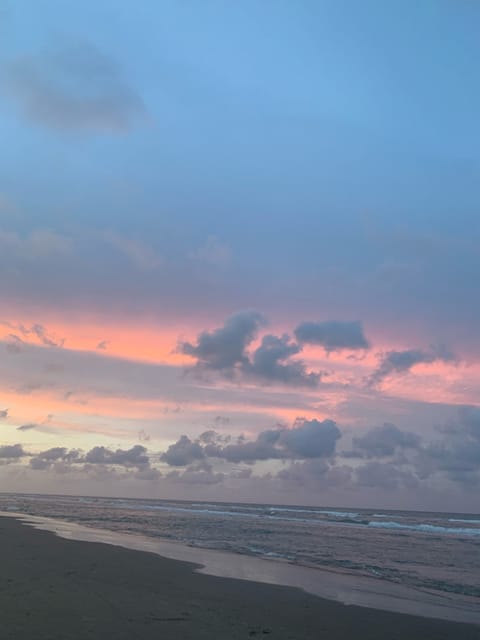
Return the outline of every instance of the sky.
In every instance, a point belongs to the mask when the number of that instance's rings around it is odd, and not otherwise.
[[[6,491],[467,511],[477,511],[480,482],[480,296],[479,138],[480,82],[478,77],[480,5],[464,0],[411,2],[291,1],[101,0],[0,0],[0,487]]]

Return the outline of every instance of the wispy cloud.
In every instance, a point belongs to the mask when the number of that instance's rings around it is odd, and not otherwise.
[[[136,240],[112,231],[107,231],[104,235],[105,241],[116,249],[127,258],[138,269],[146,271],[156,269],[164,264],[163,258],[151,247],[142,241]]]
[[[23,431],[23,432],[32,430],[37,428],[39,426],[35,423],[28,423],[17,427],[18,432],[19,431]]]
[[[78,42],[34,55],[26,55],[10,60],[4,67],[2,76],[5,89],[10,98],[16,102],[24,116],[33,123],[58,131],[85,131],[119,133],[127,131],[140,119],[145,119],[147,112],[142,99],[123,77],[120,68],[113,59],[89,43]]]
[[[42,229],[34,230],[23,235],[15,231],[9,231],[0,229],[0,250],[5,254],[28,261],[32,261],[67,255],[71,253],[73,249],[73,242],[71,238],[65,235],[46,229]]]
[[[223,243],[215,236],[209,236],[204,244],[194,251],[190,252],[189,256],[192,260],[211,265],[215,267],[222,267],[227,265],[231,260],[232,256],[232,252],[229,246]]]
[[[0,324],[14,330],[22,335],[22,338],[15,334],[9,334],[7,337],[7,346],[11,352],[20,352],[23,346],[33,338],[34,342],[40,343],[42,345],[48,347],[63,348],[65,341],[63,338],[58,338],[45,327],[42,324],[36,323],[29,325],[2,320],[0,320]]]
[[[446,347],[441,346],[439,347],[432,347],[428,350],[416,349],[410,349],[399,351],[392,350],[382,355],[378,367],[374,372],[369,379],[369,384],[378,384],[388,377],[397,374],[405,374],[412,370],[416,365],[423,364],[431,364],[436,362],[451,363],[457,362],[458,358]]]

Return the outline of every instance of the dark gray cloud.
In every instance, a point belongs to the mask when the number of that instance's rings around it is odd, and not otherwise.
[[[400,351],[390,351],[384,354],[381,359],[378,367],[369,380],[370,384],[377,384],[393,374],[400,374],[409,372],[416,364],[430,364],[436,362],[454,363],[458,360],[455,355],[445,347],[441,346],[439,347],[431,347],[429,351],[418,349],[412,349]]]
[[[290,358],[301,352],[301,346],[292,341],[287,334],[280,337],[269,334],[262,337],[261,343],[250,356],[247,349],[257,335],[259,329],[265,322],[260,313],[253,311],[243,311],[230,316],[222,327],[210,332],[202,332],[198,337],[196,346],[186,341],[179,344],[179,351],[197,359],[194,369],[198,372],[216,371],[229,378],[250,379],[268,384],[278,383],[297,387],[317,387],[320,379],[320,374],[307,372],[305,364],[302,360],[291,361]]]
[[[246,462],[251,463],[262,460],[281,459],[291,459],[326,458],[334,456],[337,440],[341,437],[341,433],[336,424],[330,420],[319,421],[315,419],[311,420],[298,419],[291,429],[283,426],[261,432],[254,441],[246,441],[240,438],[233,444],[227,442],[212,431],[206,432],[196,441],[191,441],[187,436],[183,436],[162,455],[161,460],[172,466],[184,466],[196,461],[208,458],[219,458],[232,463]]]
[[[7,407],[6,409],[0,410],[0,419],[4,419],[8,418],[9,409]]]
[[[38,427],[38,424],[34,423],[28,423],[17,427],[17,430],[22,431],[27,431],[32,430]]]
[[[17,460],[24,457],[28,455],[24,450],[21,444],[16,444],[14,445],[6,445],[0,446],[0,459]]]
[[[75,462],[79,462],[83,461],[78,450],[74,449],[69,450],[64,447],[54,447],[41,452],[31,457],[29,463],[31,468],[35,470],[45,470],[50,468],[55,464],[55,472],[66,472],[68,466]],[[58,463],[63,463],[65,464],[58,465]]]
[[[343,433],[332,420],[312,420],[298,419],[290,429],[282,425],[260,432],[254,441],[240,437],[232,442],[231,436],[223,436],[210,429],[194,440],[183,435],[160,459],[167,464],[188,469],[183,481],[195,478],[195,474],[214,463],[215,459],[234,465],[243,463],[250,466],[260,461],[276,460],[290,463],[274,475],[270,474],[270,481],[277,479],[285,489],[324,487],[353,489],[364,487],[385,490],[416,489],[424,481],[437,474],[441,483],[448,479],[462,486],[476,486],[480,484],[480,412],[475,408],[466,408],[459,411],[458,420],[440,428],[445,437],[437,442],[425,443],[419,435],[388,423],[370,430],[361,436],[353,437],[353,450],[342,453],[343,457],[373,459],[358,467],[341,464],[335,456],[338,441]],[[237,476],[233,468],[224,477],[245,478],[252,476],[248,471]],[[206,475],[205,483],[215,483],[222,480]],[[183,472],[177,471],[171,478],[180,481]]]
[[[127,450],[118,449],[116,450],[111,450],[103,446],[96,446],[86,453],[84,458],[85,462],[90,464],[117,465],[127,467],[132,467],[143,468],[149,466],[149,459],[147,455],[147,449],[141,445],[136,445]]]
[[[210,332],[204,331],[198,336],[196,345],[186,342],[181,342],[178,347],[180,352],[193,357],[197,359],[198,366],[208,369],[229,372],[240,365],[248,364],[248,358],[246,354],[246,349],[255,338],[259,328],[264,322],[262,315],[255,311],[242,311],[232,315],[225,321],[224,326]]]
[[[334,421],[328,420],[319,421],[315,419],[309,420],[298,419],[295,423],[292,429],[283,429],[280,436],[279,443],[292,457],[305,458],[312,458],[329,457],[334,454],[337,441],[341,436],[341,432]]]
[[[42,426],[43,425],[48,425],[48,423],[54,418],[53,414],[48,414],[42,421],[38,423],[27,423],[22,425],[18,427],[17,428],[18,431],[28,431],[33,430]]]
[[[129,130],[138,118],[145,118],[146,110],[142,99],[123,79],[120,70],[114,61],[91,45],[84,43],[77,43],[35,56],[26,56],[10,61],[3,70],[3,83],[5,92],[17,103],[25,117],[37,124],[56,130],[75,130],[116,132],[123,132]]]
[[[260,433],[257,437],[255,441],[241,441],[235,444],[229,444],[225,445],[217,444],[210,444],[205,446],[204,451],[208,457],[217,457],[233,463],[244,462],[255,462],[261,460],[277,459],[282,457],[282,452],[276,446],[278,442],[281,429],[275,430],[267,430]]]
[[[24,454],[30,458],[29,463],[31,469],[41,471],[50,469],[58,474],[71,473],[75,471],[102,480],[110,478],[119,478],[123,474],[128,474],[135,478],[147,480],[155,479],[161,476],[160,472],[150,466],[149,458],[145,447],[137,445],[127,450],[118,449],[114,451],[102,446],[95,447],[84,454],[81,450],[62,447],[54,447],[35,454]],[[122,470],[117,469],[122,466]]]
[[[185,466],[197,460],[202,460],[205,456],[202,446],[197,442],[192,442],[186,435],[182,435],[178,441],[169,447],[165,453],[161,456],[161,460],[172,466]]]
[[[370,345],[364,335],[363,328],[360,322],[356,321],[325,321],[321,322],[304,322],[298,325],[294,332],[296,338],[299,343],[308,344],[321,345],[327,352],[338,351],[346,349],[351,350],[368,349]]]
[[[368,458],[393,456],[398,449],[405,448],[419,449],[421,442],[421,437],[414,433],[401,430],[393,424],[386,423],[383,425],[372,429],[363,435],[354,437],[352,451],[344,453],[348,457],[363,457]]]
[[[59,460],[68,461],[74,461],[80,458],[80,452],[75,449],[68,450],[67,448],[63,447],[54,447],[37,454],[36,457],[44,460],[55,461]]]
[[[256,462],[277,461],[263,478],[266,483],[286,490],[326,488],[350,491],[363,488],[393,491],[414,489],[434,483],[445,487],[450,482],[466,489],[480,487],[480,411],[475,407],[463,407],[458,412],[456,419],[438,427],[439,440],[424,442],[417,434],[400,429],[392,424],[385,424],[353,438],[353,449],[339,456],[365,459],[361,465],[346,466],[336,454],[337,444],[343,434],[334,421],[298,418],[290,428],[281,424],[260,432],[255,439],[248,440],[243,436],[235,438],[208,430],[195,439],[183,435],[163,453],[149,453],[145,447],[137,445],[129,449],[111,449],[98,445],[87,452],[58,446],[34,454],[26,452],[20,444],[0,447],[0,464],[28,462],[30,469],[58,474],[74,473],[99,481],[135,478],[153,483],[162,477],[171,482],[187,485],[219,485],[228,480],[246,480],[259,476],[252,471]],[[163,474],[158,462],[170,466],[168,472]]]
[[[30,467],[34,470],[42,471],[50,468],[52,464],[51,461],[37,457],[32,457],[29,462]]]
[[[305,363],[300,360],[288,362],[290,357],[299,353],[302,349],[299,345],[291,341],[288,335],[279,336],[267,335],[262,338],[261,345],[253,352],[251,363],[245,366],[245,371],[256,378],[270,382],[277,382],[293,386],[306,387],[317,387],[320,380],[320,373],[307,373]]]

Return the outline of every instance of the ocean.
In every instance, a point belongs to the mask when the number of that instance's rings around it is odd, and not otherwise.
[[[40,516],[124,534],[135,534],[197,548],[222,551],[285,564],[326,570],[356,577],[369,577],[379,581],[411,588],[423,593],[455,598],[455,602],[466,603],[480,613],[480,515],[383,510],[349,509],[330,507],[305,507],[284,505],[189,502],[179,501],[38,495],[0,494],[0,510],[34,516]]]

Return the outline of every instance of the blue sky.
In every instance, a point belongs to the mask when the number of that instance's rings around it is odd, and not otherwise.
[[[199,424],[239,410],[226,372],[185,387],[184,367],[212,367],[203,357],[201,335],[228,325],[228,318],[255,309],[269,321],[245,346],[252,359],[265,331],[280,338],[303,322],[360,322],[370,345],[365,353],[328,354],[320,344],[274,343],[295,361],[302,357],[306,372],[324,372],[318,394],[331,397],[317,418],[344,420],[347,428],[375,428],[386,420],[428,434],[477,403],[479,383],[478,220],[479,7],[470,2],[145,2],[17,0],[0,2],[0,236],[4,340],[10,358],[17,354],[10,341],[48,360],[67,358],[77,384],[92,407],[111,382],[99,378],[94,389],[83,386],[83,357],[100,358],[107,368],[154,361],[176,381],[155,412],[142,406],[119,441],[102,440],[103,446],[134,446],[139,429],[152,433],[151,448],[165,449],[184,433],[196,438]],[[55,392],[20,403],[18,375],[29,376],[26,355],[3,370],[6,415],[6,441],[14,445],[18,426],[34,417],[40,440],[22,445],[93,447],[100,413],[113,434],[122,418],[106,407],[79,414],[63,404],[71,388]],[[276,401],[260,383],[255,390],[250,367],[234,361],[235,389],[244,391],[247,405],[263,393],[269,416],[246,410],[222,428],[254,437],[279,420],[314,419],[315,400],[297,400],[284,412],[279,369],[274,369]],[[209,409],[190,408],[184,420],[165,412],[206,386],[218,396]],[[428,454],[424,451],[410,454],[409,469],[419,479],[418,459]],[[365,384],[378,370],[389,372],[378,389]],[[176,346],[183,341],[195,346],[196,364]],[[109,397],[124,397],[123,381]],[[465,489],[453,479],[452,492]],[[49,414],[60,424],[46,426]],[[355,491],[342,499],[356,501]]]

